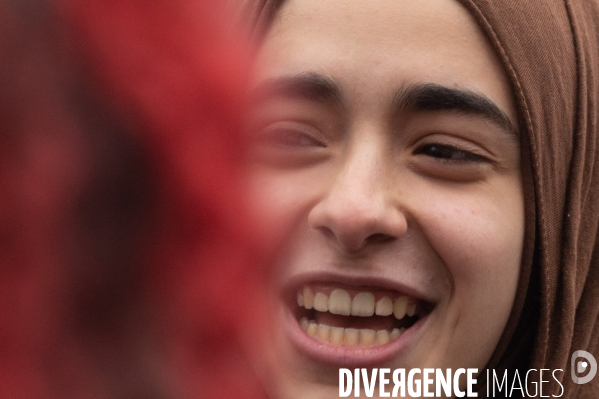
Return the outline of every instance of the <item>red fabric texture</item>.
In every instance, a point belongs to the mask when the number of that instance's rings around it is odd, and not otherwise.
[[[243,350],[244,340],[251,341],[258,317],[262,265],[250,238],[251,230],[242,202],[240,116],[249,57],[230,28],[218,3],[205,1],[59,0],[22,5],[0,2],[0,16],[0,135],[0,298],[0,396],[18,398],[192,397],[196,398],[261,397],[261,393]]]

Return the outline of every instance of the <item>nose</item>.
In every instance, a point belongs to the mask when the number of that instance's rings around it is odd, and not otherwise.
[[[330,186],[322,198],[311,210],[308,217],[309,225],[337,244],[340,249],[348,253],[355,253],[361,251],[370,244],[391,241],[405,234],[407,230],[407,221],[399,203],[394,185],[392,167],[385,162],[384,150],[379,143],[360,143],[355,146],[340,167]]]

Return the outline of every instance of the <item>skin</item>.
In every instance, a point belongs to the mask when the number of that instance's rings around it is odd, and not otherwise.
[[[337,277],[375,278],[405,286],[429,300],[434,306],[417,338],[408,343],[393,359],[377,366],[394,368],[485,368],[502,334],[515,299],[524,235],[524,211],[517,118],[509,81],[492,47],[469,13],[457,1],[443,0],[357,2],[346,0],[287,0],[280,9],[260,50],[253,86],[255,98],[249,122],[249,136],[252,142],[250,179],[256,215],[261,219],[274,221],[290,230],[288,244],[280,255],[276,283],[284,293],[293,278],[327,272],[334,286]],[[328,398],[339,396],[338,368],[308,357],[290,341],[285,331],[284,304],[276,297],[270,347],[277,374],[270,379],[277,396],[288,398]],[[488,108],[439,105],[443,99],[458,92],[492,105]],[[406,104],[406,93],[422,87],[436,87],[431,104]],[[327,92],[332,86],[338,93]]]

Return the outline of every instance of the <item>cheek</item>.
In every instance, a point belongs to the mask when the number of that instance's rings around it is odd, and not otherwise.
[[[494,204],[487,204],[484,208],[473,204],[464,203],[454,206],[448,204],[442,205],[448,208],[440,211],[438,215],[431,220],[431,226],[435,226],[429,234],[431,244],[439,254],[450,271],[456,283],[461,283],[471,285],[483,280],[504,286],[511,280],[510,276],[517,275],[520,265],[523,237],[523,233],[521,212],[493,207]]]
[[[280,224],[284,221],[288,223],[299,216],[305,206],[307,195],[305,189],[310,180],[301,175],[288,173],[280,173],[269,171],[258,171],[250,173],[247,179],[249,186],[248,190],[250,201],[250,207],[254,214],[265,220],[269,220],[273,223]]]
[[[421,201],[419,224],[430,246],[438,255],[451,275],[453,286],[452,296],[450,300],[462,317],[470,316],[475,322],[487,317],[491,320],[488,328],[502,330],[511,310],[515,296],[519,276],[524,236],[524,210],[523,197],[519,180],[494,187],[480,187],[470,191],[440,192]]]
[[[302,220],[306,218],[310,208],[313,204],[324,181],[322,176],[318,176],[313,173],[296,173],[290,172],[284,173],[274,170],[250,170],[246,179],[248,186],[247,190],[250,214],[254,219],[254,225],[262,227],[256,238],[262,240],[266,248],[272,248],[283,244],[288,239],[291,232]]]
[[[498,186],[496,190],[460,190],[453,192],[436,191],[434,196],[429,190],[428,200],[422,196],[417,220],[428,245],[438,256],[451,277],[452,291],[441,307],[445,310],[441,330],[448,333],[443,335],[448,339],[449,357],[462,367],[467,363],[473,367],[483,367],[492,354],[504,330],[512,308],[518,283],[524,236],[524,208],[520,183],[502,186]],[[471,347],[479,348],[476,353],[472,353]]]
[[[417,216],[417,222],[433,248],[439,255],[451,273],[456,283],[474,284],[483,279],[505,287],[504,283],[513,280],[513,275],[517,276],[519,271],[524,237],[524,202],[519,178],[498,182],[490,187],[482,186],[442,191],[420,190],[429,194],[419,199],[420,209],[414,211]]]

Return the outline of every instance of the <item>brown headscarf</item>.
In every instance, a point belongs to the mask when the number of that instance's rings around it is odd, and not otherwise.
[[[576,385],[571,377],[570,357],[576,350],[586,350],[599,359],[599,136],[599,0],[549,0],[538,2],[515,0],[460,0],[475,18],[498,53],[510,78],[516,98],[522,136],[522,157],[526,210],[526,234],[518,295],[509,321],[502,338],[488,366],[498,372],[520,370],[522,380],[527,369],[563,369],[554,374],[563,386],[563,398],[599,398],[599,375],[585,385]],[[254,34],[261,35],[267,27],[282,0],[245,0],[242,9],[243,19],[249,23]],[[543,383],[543,395],[561,395],[562,387],[551,377],[549,382]],[[479,398],[486,394],[484,372],[479,375]]]

